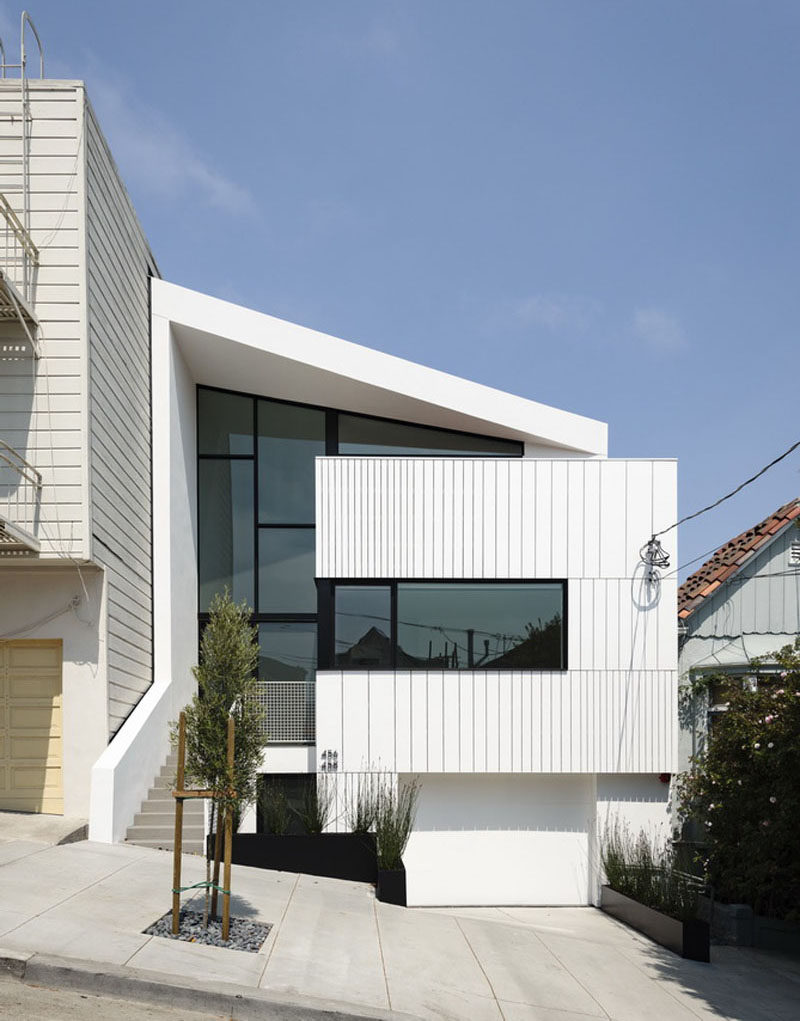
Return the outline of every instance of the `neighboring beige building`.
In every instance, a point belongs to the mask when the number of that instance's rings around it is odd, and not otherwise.
[[[0,517],[0,652],[3,664],[0,769],[0,807],[89,815],[90,768],[152,681],[151,539],[149,373],[149,277],[158,270],[81,82],[5,78],[0,81],[0,228],[5,230],[0,255]]]

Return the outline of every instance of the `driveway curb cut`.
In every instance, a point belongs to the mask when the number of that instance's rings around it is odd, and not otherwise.
[[[0,973],[8,973],[30,985],[74,990],[123,999],[136,1000],[173,1008],[222,1014],[240,1021],[367,1021],[419,1021],[411,1015],[380,1009],[367,1009],[359,1005],[306,997],[274,996],[265,991],[230,983],[189,982],[186,975],[176,975],[48,955],[0,949]]]

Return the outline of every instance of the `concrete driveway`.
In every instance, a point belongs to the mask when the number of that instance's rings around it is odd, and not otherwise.
[[[631,1021],[727,1018],[742,1021],[796,1021],[800,1000],[800,963],[734,948],[714,948],[711,966],[683,961],[591,908],[404,909],[378,903],[368,885],[234,866],[232,913],[273,923],[273,930],[258,955],[144,936],[142,930],[170,907],[172,855],[129,845],[103,845],[84,842],[59,846],[0,838],[0,948],[87,960],[124,969],[126,974],[161,973],[183,984],[194,979],[297,998],[349,1008],[361,1016],[386,1016],[387,1010],[405,1017],[519,1021],[585,1021],[592,1017]],[[204,879],[203,860],[188,855],[184,860],[184,885]]]

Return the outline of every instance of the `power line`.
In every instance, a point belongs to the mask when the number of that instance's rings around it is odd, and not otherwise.
[[[775,465],[784,459],[800,446],[800,439],[787,450],[733,490],[714,502],[696,512],[686,516],[664,530],[654,533],[653,539],[674,529],[684,523],[697,517],[718,506],[735,495],[748,485],[755,481]]]

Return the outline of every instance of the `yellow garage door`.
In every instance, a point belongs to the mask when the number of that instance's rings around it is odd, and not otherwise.
[[[62,757],[62,644],[60,640],[0,641],[0,809],[58,814],[63,814]]]

